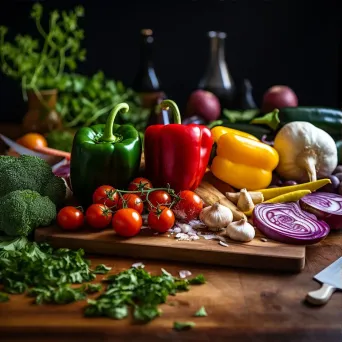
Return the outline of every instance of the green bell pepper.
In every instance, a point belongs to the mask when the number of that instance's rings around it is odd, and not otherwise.
[[[122,189],[128,186],[129,182],[135,178],[138,174],[141,160],[142,148],[141,139],[138,132],[133,126],[126,124],[122,125],[114,124],[115,117],[119,111],[128,112],[129,106],[125,103],[119,103],[113,110],[108,117],[106,124],[100,124],[89,127],[80,128],[75,135],[71,154],[70,177],[72,189],[75,197],[82,205],[88,205],[92,203],[92,195],[96,188],[102,185],[110,185],[118,189]]]

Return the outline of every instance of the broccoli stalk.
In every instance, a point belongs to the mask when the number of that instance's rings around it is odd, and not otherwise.
[[[38,192],[30,190],[17,190],[9,193],[1,198],[0,215],[0,231],[1,231],[10,236],[27,236],[37,227],[50,225],[56,216],[56,206],[47,196],[43,197]]]

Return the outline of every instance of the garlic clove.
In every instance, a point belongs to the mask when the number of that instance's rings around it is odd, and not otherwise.
[[[227,226],[226,231],[227,234],[232,240],[244,242],[248,242],[252,240],[255,236],[255,230],[253,226],[245,219],[241,219],[241,220],[233,222],[232,222]]]
[[[238,201],[237,206],[241,211],[246,212],[253,210],[254,206],[254,204],[250,194],[249,193],[246,189],[241,189]]]

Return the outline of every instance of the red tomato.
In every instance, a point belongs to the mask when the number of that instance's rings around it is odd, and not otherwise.
[[[131,191],[138,191],[145,190],[153,188],[152,184],[148,179],[141,177],[137,177],[139,178],[135,178],[129,185],[128,190]],[[146,196],[147,195],[142,194],[138,196],[140,196],[142,200],[145,200]]]
[[[185,221],[189,221],[197,218],[203,208],[203,202],[199,196],[195,193],[189,190],[184,190],[179,193],[180,200],[172,209],[176,217],[176,218],[181,219]]]
[[[174,214],[171,209],[168,208],[168,207],[162,206],[158,209],[151,210],[148,216],[148,223],[149,227],[161,233],[163,233],[167,231],[173,227],[175,222],[175,218]]]
[[[117,234],[124,237],[131,237],[136,235],[140,232],[142,225],[142,218],[140,214],[135,210],[131,208],[126,208],[118,210],[114,215],[112,222],[112,226]]]
[[[101,204],[105,204],[108,207],[114,207],[118,204],[119,195],[115,188],[111,186],[107,185],[103,185],[103,186],[98,187],[95,191],[93,195],[93,203]]]
[[[57,219],[58,225],[65,230],[76,230],[81,227],[84,223],[84,217],[83,212],[75,207],[71,206],[67,206],[63,208],[58,212]]]
[[[110,224],[112,217],[112,213],[111,211],[106,205],[102,204],[91,204],[93,205],[89,206],[86,212],[86,219],[88,223],[92,228],[101,229],[106,227]]]
[[[135,194],[131,194],[127,193],[122,196],[124,198],[120,198],[117,205],[118,209],[127,208],[131,208],[135,210],[140,214],[143,212],[144,206],[142,199],[137,195]]]
[[[161,205],[170,205],[172,201],[171,198],[170,194],[169,194],[165,191],[161,190],[158,190],[151,192],[148,197],[149,202],[155,207],[157,207]],[[151,209],[151,208],[150,204],[148,204],[149,208],[150,211]]]

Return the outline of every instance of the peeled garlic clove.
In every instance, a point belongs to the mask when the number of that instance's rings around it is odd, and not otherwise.
[[[200,220],[211,230],[213,230],[217,231],[224,228],[233,221],[233,214],[231,210],[217,202],[217,203],[214,204],[210,206],[203,208],[199,216]]]
[[[250,194],[249,193],[246,189],[241,189],[238,201],[237,206],[241,211],[246,212],[247,212],[253,209],[254,208],[254,204]]]
[[[248,242],[252,240],[255,236],[255,230],[253,226],[244,219],[241,219],[241,220],[233,222],[230,223],[227,227],[226,231],[228,236],[233,240],[244,242]]]

